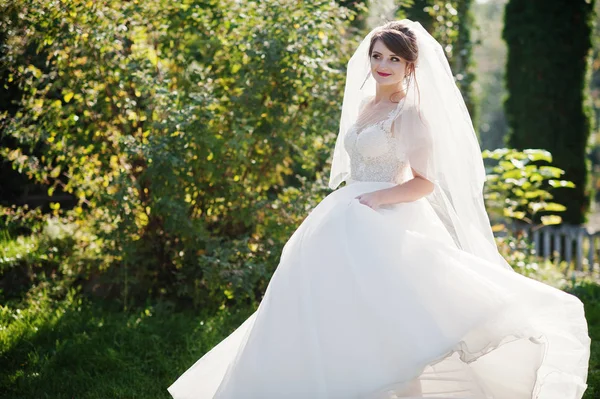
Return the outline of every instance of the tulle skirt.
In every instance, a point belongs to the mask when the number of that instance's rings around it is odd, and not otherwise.
[[[174,399],[281,399],[376,399],[393,398],[532,399],[579,399],[586,389],[590,344],[582,302],[574,296],[459,250],[426,199],[384,206],[374,210],[354,199],[359,194],[393,186],[385,182],[354,182],[331,193],[309,214],[284,246],[279,263],[258,309],[231,334],[198,360],[167,389]]]

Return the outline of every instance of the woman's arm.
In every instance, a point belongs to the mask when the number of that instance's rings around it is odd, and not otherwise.
[[[434,184],[411,168],[414,176],[415,177],[405,182],[392,187],[375,191],[378,197],[380,205],[392,204],[415,201],[431,193],[434,188]]]

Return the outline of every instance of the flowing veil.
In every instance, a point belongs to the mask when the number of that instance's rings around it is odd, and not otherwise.
[[[419,22],[404,19],[399,22],[413,31],[417,37],[418,55],[414,79],[405,87],[406,93],[403,107],[414,111],[394,125],[395,134],[406,150],[412,168],[434,184],[434,190],[426,198],[438,215],[459,248],[509,270],[514,270],[498,252],[483,198],[483,188],[486,178],[485,170],[478,141],[464,100],[456,85],[448,62],[441,46],[423,27]],[[344,136],[357,120],[360,106],[365,99],[375,95],[376,83],[370,72],[370,63],[368,51],[372,35],[383,27],[377,27],[369,32],[360,44],[348,63],[340,126],[333,154],[329,185],[332,190],[350,177],[350,158],[343,145]]]

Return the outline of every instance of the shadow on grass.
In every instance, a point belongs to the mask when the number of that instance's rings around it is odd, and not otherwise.
[[[0,332],[0,397],[13,398],[171,398],[166,389],[173,381],[199,358],[243,322],[253,312],[251,308],[234,311],[226,310],[219,314],[210,316],[192,312],[174,313],[169,305],[161,304],[133,313],[115,312],[100,304],[71,303],[46,309],[39,309],[37,318],[29,315],[23,323],[15,322]]]

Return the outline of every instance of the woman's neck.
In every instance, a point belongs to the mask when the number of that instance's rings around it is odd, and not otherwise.
[[[399,102],[406,94],[402,82],[397,85],[385,85],[376,84],[376,92],[375,96],[373,100],[373,105],[377,106],[384,104],[395,104]]]

